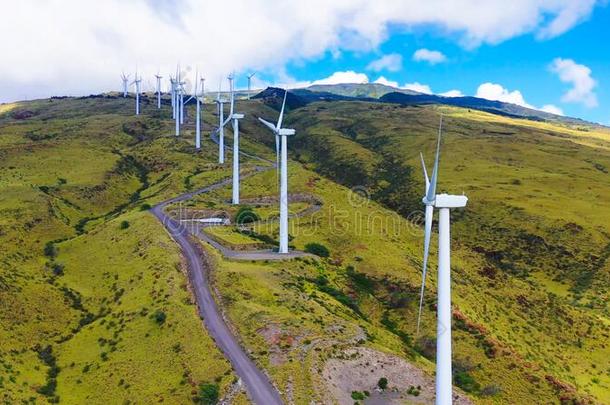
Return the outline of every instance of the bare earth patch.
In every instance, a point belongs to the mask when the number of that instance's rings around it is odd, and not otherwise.
[[[434,403],[434,395],[435,387],[433,378],[401,358],[365,347],[358,347],[345,350],[343,358],[332,358],[326,362],[322,373],[327,389],[338,404],[353,405],[355,401],[352,397],[352,392],[368,392],[369,396],[360,402],[367,405],[423,403],[429,404]],[[454,403],[458,405],[473,404],[464,394],[454,390]],[[378,382],[383,376],[388,380],[388,388],[382,391],[377,386]],[[419,391],[419,395],[413,395],[413,391]],[[407,393],[411,388],[411,394]]]

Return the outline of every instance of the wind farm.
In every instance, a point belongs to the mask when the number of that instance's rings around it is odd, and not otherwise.
[[[99,15],[129,17],[130,27],[85,30],[66,23],[56,29],[81,31],[73,40],[94,41],[69,63],[49,62],[49,74],[25,80],[32,66],[14,58],[23,71],[12,79],[21,91],[48,91],[59,76],[63,86],[46,95],[0,99],[0,394],[3,403],[114,404],[241,404],[275,405],[522,404],[605,405],[610,395],[608,290],[610,274],[610,128],[592,114],[603,104],[603,67],[585,59],[589,49],[567,46],[571,33],[558,33],[574,10],[544,3],[538,14],[526,7],[517,15],[503,8],[502,22],[529,17],[519,30],[538,22],[541,31],[491,36],[453,9],[451,23],[413,23],[420,17],[380,1],[374,10],[345,4],[336,12],[322,5],[317,19],[304,18],[313,11],[280,5],[248,11],[234,8],[230,27],[212,1],[203,10],[194,2],[170,5],[122,5],[110,14],[110,3],[100,6]],[[519,44],[524,64],[498,62],[496,50],[509,51]],[[567,55],[545,62],[560,43]],[[490,81],[469,88],[473,73]],[[457,20],[465,33],[459,42],[454,26]],[[421,11],[445,19],[420,2]],[[491,1],[476,19],[496,8]],[[554,76],[565,92],[545,80]],[[533,93],[530,79],[545,92]],[[0,61],[0,73],[11,70]],[[335,24],[345,25],[336,36]]]

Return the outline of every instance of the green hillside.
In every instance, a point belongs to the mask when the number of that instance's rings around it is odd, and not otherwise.
[[[145,103],[143,117],[132,116],[132,99],[98,98],[44,100],[0,106],[0,236],[2,244],[0,275],[0,390],[6,403],[49,400],[64,403],[189,403],[202,383],[218,384],[222,396],[229,391],[236,376],[207,335],[193,305],[177,247],[145,206],[230,176],[230,166],[216,165],[217,148],[206,138],[202,154],[194,154],[192,125],[176,140],[168,106],[160,113]],[[291,221],[291,245],[304,251],[312,243],[323,244],[330,256],[279,262],[228,261],[206,246],[214,266],[212,281],[224,311],[254,360],[266,370],[288,404],[333,403],[339,392],[389,396],[374,390],[379,378],[386,377],[404,401],[429,401],[433,392],[435,317],[435,271],[431,275],[420,337],[415,332],[421,260],[421,197],[423,186],[417,155],[422,149],[431,165],[439,112],[437,107],[399,107],[391,104],[356,102],[319,102],[289,112],[285,123],[298,129],[290,144],[290,194],[314,196],[321,208]],[[468,209],[453,214],[454,382],[474,403],[603,403],[610,394],[607,293],[610,249],[609,189],[610,135],[448,107],[442,107],[446,122],[439,188],[470,196]],[[274,243],[278,233],[273,210],[258,201],[278,195],[276,172],[269,170],[243,179],[242,197],[266,222],[254,223],[247,234],[234,227],[210,232],[232,244]],[[273,159],[273,137],[255,121],[257,116],[273,119],[277,113],[260,100],[240,101],[242,150]],[[235,212],[227,203],[230,187],[197,196],[185,203],[188,208]],[[341,367],[351,367],[341,388],[336,376]],[[244,174],[261,163],[242,157]],[[206,132],[216,119],[205,105]],[[291,204],[295,214],[307,209],[306,202]],[[381,369],[376,360],[386,356],[394,362]],[[242,392],[236,403],[248,402]],[[437,264],[433,247],[431,269]],[[360,199],[363,192],[373,200]]]

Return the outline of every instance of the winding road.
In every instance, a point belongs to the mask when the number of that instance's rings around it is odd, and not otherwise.
[[[191,285],[195,294],[200,316],[204,319],[205,325],[209,333],[232,365],[236,373],[243,381],[250,399],[255,403],[261,405],[279,405],[283,403],[278,391],[271,383],[267,376],[254,364],[224,321],[217,304],[214,299],[209,284],[209,265],[202,260],[203,255],[201,246],[190,238],[189,234],[184,226],[164,213],[164,208],[169,204],[189,199],[198,194],[205,193],[230,184],[232,180],[228,179],[196,191],[184,194],[157,204],[151,210],[154,215],[164,226],[174,240],[178,243],[187,262],[188,272]]]
[[[178,196],[155,205],[151,210],[153,214],[164,226],[174,240],[178,243],[187,262],[189,279],[196,298],[199,312],[204,321],[207,330],[230,363],[237,374],[243,382],[250,400],[259,405],[279,405],[283,404],[280,394],[267,377],[255,364],[242,347],[225,322],[211,291],[209,283],[209,264],[202,259],[204,255],[201,246],[191,238],[189,233],[184,225],[165,214],[164,208],[170,204],[191,199],[197,195],[215,190],[231,184],[232,179],[230,178],[201,189]],[[273,163],[259,157],[240,152],[240,154],[266,162]],[[212,241],[211,245],[223,251],[221,246]],[[267,169],[260,168],[248,175],[252,175]],[[217,141],[212,133],[212,141]],[[273,257],[278,257],[276,252]]]

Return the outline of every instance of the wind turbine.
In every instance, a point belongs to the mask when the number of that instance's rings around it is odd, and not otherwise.
[[[121,75],[121,77],[123,85],[123,96],[124,98],[127,97],[128,91],[128,85],[129,75],[125,75],[124,71]]]
[[[228,78],[230,85],[230,92],[231,96],[230,103],[230,113],[225,122],[232,120],[232,125],[234,137],[233,142],[233,159],[232,204],[239,204],[239,119],[244,119],[244,114],[234,113],[234,76],[230,74]]]
[[[175,79],[171,75],[169,76],[170,82],[170,93],[171,97],[172,115],[172,119],[175,119],[175,111],[176,113],[175,106],[176,106],[175,99]]]
[[[216,101],[218,110],[219,120],[219,125],[217,129],[218,136],[219,154],[219,163],[224,165],[224,127],[225,123],[224,118],[224,102],[221,97],[221,85],[222,81],[219,82],[219,88]]]
[[[450,237],[450,210],[454,208],[462,208],[466,206],[468,199],[465,195],[436,194],[442,127],[442,117],[441,115],[435,161],[431,179],[429,181],[422,155],[422,162],[426,186],[426,193],[422,200],[426,207],[424,247],[424,256],[418,320],[418,332],[425,284],[426,269],[428,258],[433,212],[434,207],[439,210],[439,238],[438,261],[437,343],[436,358],[436,405],[452,405],[452,379],[451,314]]]
[[[287,161],[287,137],[295,134],[295,130],[281,127],[282,123],[287,94],[287,90],[285,90],[282,106],[277,124],[275,125],[259,117],[258,119],[273,132],[276,137],[276,152],[279,138],[281,144],[280,197],[280,240],[279,253],[284,254],[288,253],[288,184]]]
[[[142,80],[140,76],[140,78],[138,78],[138,74],[136,69],[135,80],[130,84],[135,84],[136,88],[136,102],[135,111],[136,115],[140,114],[139,102],[140,94],[140,84]]]
[[[196,136],[195,141],[197,151],[201,148],[201,103],[203,102],[204,92],[204,86],[205,78],[201,77],[200,80],[198,77],[198,72],[196,72],[195,83],[195,87],[193,95],[188,99],[187,99],[185,103],[188,103],[191,99],[196,98]],[[197,86],[199,81],[201,82],[201,95],[197,94],[198,89]]]
[[[257,73],[255,72],[253,72],[247,75],[248,86],[247,97],[248,101],[249,100],[251,96],[251,81],[252,77]]]
[[[157,106],[159,110],[161,107],[161,82],[162,76],[158,75],[160,74],[158,72],[155,76],[157,80]]]

